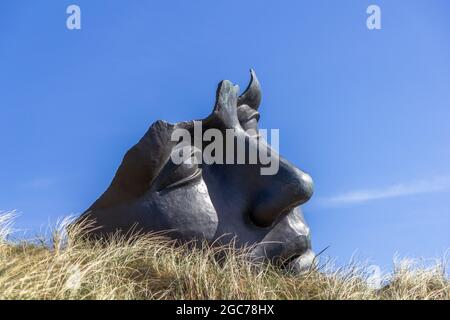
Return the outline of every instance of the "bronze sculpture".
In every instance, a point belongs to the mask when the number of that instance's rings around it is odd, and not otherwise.
[[[150,128],[140,141],[127,152],[110,186],[104,193],[79,219],[89,218],[95,220],[96,230],[92,231],[95,237],[118,231],[126,232],[132,229],[146,232],[168,230],[171,237],[184,241],[200,239],[223,244],[235,239],[236,245],[254,245],[251,255],[256,259],[268,259],[292,270],[302,271],[313,262],[314,255],[311,249],[310,234],[299,206],[309,200],[313,192],[312,178],[281,157],[273,150],[269,149],[270,156],[278,162],[277,173],[269,175],[261,175],[262,163],[198,163],[194,161],[174,162],[171,156],[180,150],[178,141],[173,141],[173,134],[179,129],[193,134],[195,121],[172,124],[158,120]],[[200,121],[202,133],[210,129],[224,133],[228,129],[234,130],[236,136],[224,139],[242,139],[247,151],[261,149],[262,138],[256,133],[259,117],[258,108],[261,101],[261,88],[255,73],[251,69],[251,81],[244,93],[238,97],[239,88],[228,81],[222,81],[218,87],[214,110],[208,117]],[[194,154],[197,149],[184,145],[183,151]],[[206,146],[203,140],[200,147]]]

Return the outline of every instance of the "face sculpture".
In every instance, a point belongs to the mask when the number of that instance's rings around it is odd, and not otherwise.
[[[150,128],[140,141],[127,152],[109,188],[80,218],[94,220],[97,227],[92,233],[97,237],[118,231],[138,230],[142,232],[168,231],[171,237],[184,241],[205,239],[211,243],[225,244],[232,240],[239,246],[254,245],[250,255],[255,259],[270,260],[290,270],[302,271],[313,262],[314,255],[311,249],[309,229],[298,206],[304,203],[313,195],[313,185],[311,177],[281,157],[273,150],[269,150],[272,160],[278,161],[278,171],[272,175],[261,175],[261,169],[268,166],[259,162],[251,164],[187,163],[175,164],[170,155],[177,150],[177,141],[171,141],[174,130],[182,128],[193,134],[194,121],[171,124],[158,120]],[[239,88],[228,81],[222,81],[218,86],[215,105],[212,114],[201,121],[202,130],[215,129],[223,133],[224,140],[241,138],[245,143],[246,150],[257,150],[261,145],[261,136],[246,131],[257,128],[259,117],[258,109],[261,99],[261,88],[252,69],[250,86],[238,97]],[[230,138],[225,135],[226,129],[233,129],[236,136]]]

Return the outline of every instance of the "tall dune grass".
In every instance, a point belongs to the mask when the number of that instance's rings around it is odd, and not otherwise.
[[[442,264],[436,264],[433,268],[417,267],[412,268],[411,264],[399,263],[383,288],[372,288],[367,281],[367,267],[353,263],[341,268],[334,268],[329,264],[321,265],[300,276],[289,275],[270,265],[256,266],[246,259],[246,250],[235,250],[232,246],[216,248],[207,245],[197,248],[187,245],[179,246],[160,234],[134,236],[127,239],[116,235],[107,242],[85,242],[82,236],[90,226],[79,227],[68,234],[64,232],[67,221],[63,221],[55,230],[50,242],[42,241],[13,241],[8,238],[14,215],[8,213],[0,215],[0,299],[450,299],[450,284]],[[216,259],[219,254],[225,258]]]

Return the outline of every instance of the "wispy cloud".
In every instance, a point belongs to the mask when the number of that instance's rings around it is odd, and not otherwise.
[[[323,206],[331,207],[355,204],[382,199],[392,198],[415,195],[442,191],[450,189],[450,177],[437,177],[426,180],[418,180],[407,183],[400,183],[374,189],[365,189],[355,190],[324,198],[318,200],[319,204]]]
[[[34,178],[25,182],[21,183],[21,187],[25,188],[36,189],[41,189],[48,188],[54,185],[58,182],[58,179],[50,177],[37,177],[39,178]]]

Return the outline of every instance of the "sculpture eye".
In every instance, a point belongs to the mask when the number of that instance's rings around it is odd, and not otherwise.
[[[156,187],[156,191],[160,192],[161,191],[178,187],[197,180],[201,177],[201,170],[197,163],[185,161],[180,164],[176,164],[170,157],[169,159],[163,169],[162,169],[155,182]]]

